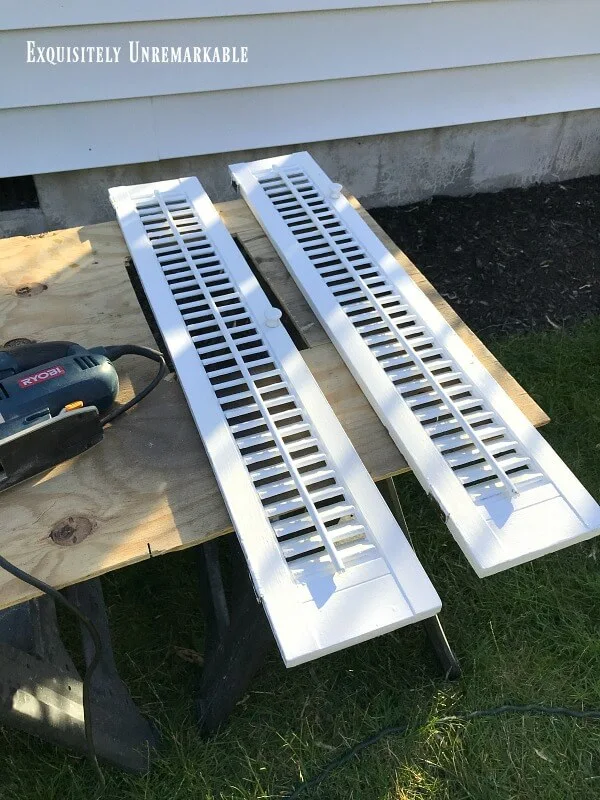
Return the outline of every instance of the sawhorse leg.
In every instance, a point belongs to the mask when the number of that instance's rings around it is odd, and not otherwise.
[[[442,667],[446,678],[453,680],[461,677],[461,667],[454,653],[449,644],[438,614],[423,622],[429,640]],[[401,528],[414,548],[403,510],[393,478],[390,477],[379,483],[379,488]]]
[[[244,695],[252,679],[262,664],[265,656],[274,641],[262,604],[258,602],[239,543],[235,534],[224,537],[229,548],[232,576],[231,602],[229,606],[225,593],[219,557],[219,539],[208,542],[199,548],[201,590],[205,609],[206,627],[205,661],[197,706],[200,731],[207,735],[214,732],[227,721],[237,703]]]
[[[197,706],[200,732],[208,736],[226,722],[263,662],[266,653],[273,644],[273,638],[262,604],[258,602],[239,543],[235,534],[223,538],[229,547],[232,575],[231,603],[227,601],[219,556],[221,538],[210,541],[198,548],[200,583],[206,622],[205,660]],[[448,643],[438,615],[423,622],[425,630],[447,678],[454,679],[461,675],[460,665]],[[394,482],[391,478],[379,484],[380,489],[402,529],[410,541],[410,536]]]
[[[0,612],[0,724],[37,735],[50,742],[86,753],[83,720],[83,687],[81,678],[61,639],[54,601],[44,596]],[[65,596],[91,619],[98,631],[102,644],[102,659],[91,680],[92,720],[94,743],[99,758],[129,771],[142,772],[148,769],[150,751],[156,744],[156,735],[150,724],[143,718],[118,674],[111,645],[108,620],[99,578],[65,589]],[[93,645],[87,629],[81,627],[83,656],[87,668],[93,655]]]

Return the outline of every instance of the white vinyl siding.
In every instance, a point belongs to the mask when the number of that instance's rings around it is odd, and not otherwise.
[[[83,3],[79,0],[31,0],[26,4],[16,4],[2,11],[3,17],[0,21],[0,30],[23,29],[31,28],[34,19],[36,28],[131,22],[136,21],[152,21],[266,14],[277,14],[337,9],[424,4],[436,2],[451,2],[455,0],[250,0],[234,0],[225,4],[220,0],[171,0],[168,4],[163,0],[149,0],[145,3],[125,4],[120,0],[105,0],[101,3]]]
[[[169,21],[159,25],[147,21],[128,25],[87,25],[68,30],[55,28],[35,30],[25,37],[20,30],[0,34],[0,57],[3,63],[17,66],[30,80],[26,81],[9,80],[0,83],[0,108],[22,107],[180,94],[416,72],[594,54],[599,51],[598,0],[579,0],[579,13],[565,16],[562,2],[543,0],[489,0],[481,1],[346,10],[290,15],[274,15]],[[248,46],[249,63],[179,64],[142,64],[129,62],[128,41],[145,45],[182,47],[195,43],[202,45]],[[122,46],[119,64],[25,64],[26,38],[35,40],[38,45],[54,47],[75,41],[80,46]]]
[[[12,78],[0,84],[0,176],[49,172],[368,135],[599,107],[600,6],[596,0],[444,0],[392,4],[362,0],[298,0],[281,5],[273,2],[231,3],[225,13],[209,2],[192,14],[192,3],[184,0],[170,4],[168,21],[163,19],[165,4],[146,3],[143,22],[115,2],[94,7],[95,24],[90,24],[90,6],[73,2],[38,3],[35,28],[28,27],[18,5],[4,13],[0,26],[0,68]],[[127,58],[130,39],[149,45],[248,45],[248,64],[131,64]],[[39,45],[119,45],[123,48],[119,64],[26,64],[26,41],[31,38]],[[177,134],[171,127],[177,117]]]

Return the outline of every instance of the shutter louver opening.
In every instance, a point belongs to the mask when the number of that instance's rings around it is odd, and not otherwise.
[[[292,666],[437,613],[441,604],[435,590],[292,342],[197,179],[185,179],[109,190],[110,196],[147,297],[168,348],[248,561],[257,594],[261,597],[286,665]]]
[[[306,152],[229,167],[235,182],[358,382],[426,490],[432,493],[447,517],[447,523],[477,573],[482,577],[595,535],[600,527],[600,508],[466,346],[364,222],[342,194]]]

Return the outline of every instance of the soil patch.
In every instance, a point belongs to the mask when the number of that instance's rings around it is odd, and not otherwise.
[[[464,197],[440,197],[410,206],[374,209],[369,212],[416,264],[469,326],[486,338],[500,334],[565,326],[600,313],[600,175],[566,182]]]

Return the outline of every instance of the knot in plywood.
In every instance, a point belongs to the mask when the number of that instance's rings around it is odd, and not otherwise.
[[[76,516],[78,515],[64,518],[56,523],[52,528],[50,534],[51,540],[56,544],[62,546],[68,546],[78,544],[92,534],[97,527],[97,523],[84,516]]]
[[[20,297],[30,297],[39,294],[48,289],[47,284],[34,282],[35,283],[21,285],[15,290],[15,294]]]

